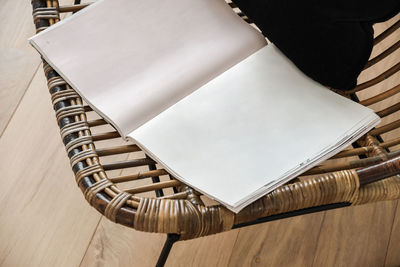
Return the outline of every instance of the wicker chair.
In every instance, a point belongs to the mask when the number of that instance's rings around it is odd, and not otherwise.
[[[391,115],[400,111],[400,103],[390,103],[390,98],[400,92],[400,84],[385,89],[380,87],[382,81],[394,75],[400,75],[400,62],[398,57],[396,63],[388,69],[380,71],[381,74],[360,84],[353,90],[346,92],[344,95],[367,106],[383,101],[389,103],[389,107],[375,112],[383,118],[383,122],[347,149],[255,202],[236,215],[216,203],[212,203],[205,197],[172,177],[154,161],[143,153],[136,145],[123,143],[118,133],[92,110],[66,82],[43,60],[43,65],[61,134],[77,183],[89,204],[114,222],[142,231],[162,233],[168,233],[167,239],[158,262],[159,267],[163,265],[174,242],[178,240],[191,239],[257,223],[323,210],[378,201],[400,199],[400,180],[397,176],[400,172],[400,120]],[[58,21],[62,12],[76,12],[88,5],[77,2],[75,6],[59,6],[57,0],[32,0],[34,22],[38,33]],[[400,47],[398,38],[391,46],[369,61],[367,68],[390,56]],[[400,27],[400,20],[375,38],[375,45],[388,38]],[[231,2],[231,7],[245,20],[251,23]],[[359,102],[358,98],[363,96],[364,100]],[[121,175],[123,168],[125,173]]]

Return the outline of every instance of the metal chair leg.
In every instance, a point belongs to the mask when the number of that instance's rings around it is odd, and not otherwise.
[[[163,248],[157,262],[156,267],[162,267],[165,265],[166,261],[174,243],[178,241],[180,237],[180,235],[176,234],[168,234]]]

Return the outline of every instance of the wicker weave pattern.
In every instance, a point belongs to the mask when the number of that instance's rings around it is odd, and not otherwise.
[[[326,204],[348,202],[354,205],[400,198],[400,181],[396,174],[400,174],[400,137],[382,141],[381,136],[400,127],[400,120],[388,120],[357,142],[357,147],[343,151],[326,162],[310,170],[305,175],[312,176],[298,179],[277,189],[249,206],[238,214],[234,214],[220,205],[208,206],[203,203],[201,195],[189,187],[174,179],[163,169],[158,169],[156,163],[148,157],[142,157],[116,162],[102,163],[102,158],[112,155],[135,153],[140,153],[140,149],[134,144],[123,145],[115,147],[96,148],[96,143],[121,137],[116,131],[92,133],[93,128],[107,124],[102,118],[87,120],[88,114],[95,114],[90,107],[84,104],[79,96],[45,61],[43,65],[61,134],[77,183],[89,203],[108,218],[113,221],[142,231],[164,233],[181,233],[181,239],[189,239],[229,230],[236,224],[248,222],[263,217]],[[76,12],[89,4],[59,7],[57,0],[32,0],[34,22],[38,32],[59,21],[61,12]],[[382,74],[361,84],[351,91],[344,94],[357,101],[355,93],[366,89],[394,75],[399,75],[400,62],[386,70],[382,70]],[[394,96],[400,92],[400,84],[360,102],[365,105],[371,105]],[[400,46],[400,40],[368,62],[367,69],[393,54]],[[400,20],[375,39],[376,45],[397,31],[400,26]],[[400,104],[396,103],[378,112],[378,115],[385,118],[400,110]],[[122,176],[110,176],[109,171],[130,168],[141,168],[147,166],[147,170],[134,170]],[[252,23],[231,3],[231,7],[247,22]],[[128,188],[121,185],[126,183],[136,183]],[[155,192],[155,197],[142,196]],[[152,183],[140,183],[150,179]]]
[[[181,233],[181,239],[197,238],[198,237],[213,234],[231,229],[233,225],[233,214],[229,212],[224,208],[217,206],[207,207],[199,205],[193,205],[189,200],[166,200],[145,198],[140,202],[135,219],[134,225],[136,229],[149,232],[168,233]]]

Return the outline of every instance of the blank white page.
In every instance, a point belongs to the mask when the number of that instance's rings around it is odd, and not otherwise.
[[[251,196],[265,185],[276,182],[292,172],[298,171],[300,166],[319,157],[322,150],[328,152],[330,148],[353,135],[362,127],[372,127],[371,122],[376,123],[379,118],[369,109],[334,93],[307,77],[290,62],[274,45],[270,44],[238,64],[168,109],[129,135],[135,140],[177,178],[191,185],[198,190],[232,208]]]
[[[43,56],[50,65],[97,111],[118,129],[123,136],[144,123],[224,71],[266,45],[265,37],[235,14],[224,0],[101,0],[31,38],[31,43]]]

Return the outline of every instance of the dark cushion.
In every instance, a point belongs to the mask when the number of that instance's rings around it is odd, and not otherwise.
[[[338,89],[345,90],[353,89],[356,85],[358,76],[367,62],[371,53],[373,45],[373,30],[372,25],[377,22],[382,22],[396,15],[400,10],[400,0],[346,0],[325,1],[309,0],[296,1],[282,0],[233,0],[238,6],[261,30],[266,37],[271,41],[308,76],[324,85]]]

